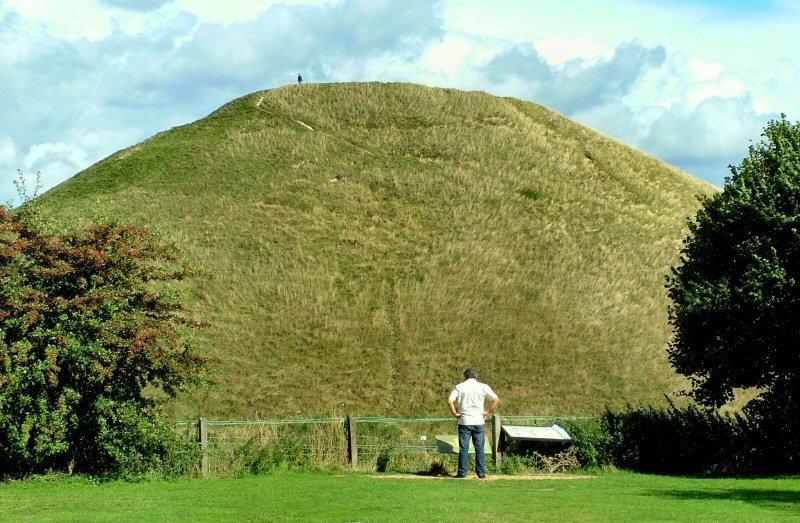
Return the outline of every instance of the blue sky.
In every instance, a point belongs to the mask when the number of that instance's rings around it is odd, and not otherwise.
[[[671,3],[677,8],[697,7],[720,13],[729,16],[734,17],[767,14],[771,11],[778,10],[782,4],[788,4],[779,0],[673,0]],[[638,0],[643,4],[652,3],[652,0]]]
[[[232,99],[254,91],[293,82],[298,71],[309,81],[403,81],[487,92],[535,101],[721,187],[729,164],[738,164],[767,121],[783,112],[795,121],[800,117],[800,1],[646,0],[452,0],[430,1],[398,0],[224,0],[0,0],[0,203],[15,197],[12,182],[19,168],[31,175],[40,170],[47,189],[108,155],[166,129],[201,118]]]

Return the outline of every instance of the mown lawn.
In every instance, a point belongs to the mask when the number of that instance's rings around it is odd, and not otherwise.
[[[800,478],[766,479],[704,479],[613,473],[587,479],[518,481],[507,479],[492,481],[417,478],[401,479],[382,478],[358,473],[312,473],[308,472],[233,479],[94,483],[80,479],[37,480],[0,483],[0,520],[9,521],[450,521],[800,521]]]

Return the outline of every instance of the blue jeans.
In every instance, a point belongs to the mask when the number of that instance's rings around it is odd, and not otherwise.
[[[473,446],[475,450],[476,474],[480,477],[485,476],[485,454],[484,450],[485,440],[485,425],[458,425],[459,439],[459,459],[457,476],[467,476],[469,460],[468,453],[470,440],[472,440]]]

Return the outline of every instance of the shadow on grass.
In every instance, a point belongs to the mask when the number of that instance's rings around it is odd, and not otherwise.
[[[737,488],[732,489],[712,491],[702,490],[680,490],[652,491],[650,495],[681,500],[703,500],[742,501],[750,504],[797,511],[800,504],[800,491],[792,490],[778,490]]]

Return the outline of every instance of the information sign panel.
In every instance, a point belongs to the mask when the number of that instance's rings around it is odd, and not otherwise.
[[[551,426],[524,426],[502,425],[502,430],[509,439],[516,440],[555,442],[568,442],[572,440],[568,433],[560,426],[556,424]]]

